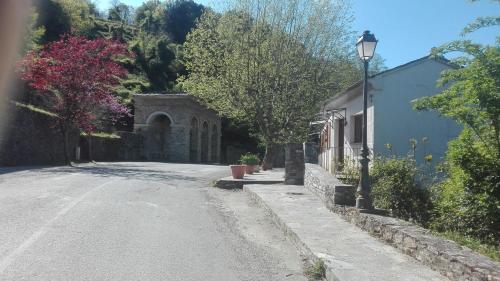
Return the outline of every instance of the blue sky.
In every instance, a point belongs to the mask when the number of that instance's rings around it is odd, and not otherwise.
[[[500,12],[500,5],[488,0],[471,3],[466,0],[351,0],[353,5],[352,9],[354,16],[353,28],[357,33],[361,34],[363,30],[371,30],[379,40],[377,51],[385,60],[386,65],[391,68],[426,55],[431,48],[459,38],[460,32],[465,25],[479,16],[498,16]],[[465,38],[482,43],[494,44],[495,36],[500,36],[500,27],[495,27],[482,30]],[[108,7],[111,0],[95,0],[101,9]],[[129,5],[136,6],[140,5],[144,0],[121,0]],[[212,6],[217,0],[194,0],[205,5]]]

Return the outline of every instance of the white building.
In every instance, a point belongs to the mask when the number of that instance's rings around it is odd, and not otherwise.
[[[447,61],[440,59],[425,57],[391,69],[387,70],[370,77],[368,87],[367,143],[371,152],[370,158],[374,155],[386,155],[390,154],[405,155],[412,150],[410,139],[414,139],[418,141],[416,153],[417,162],[423,163],[425,155],[432,155],[434,163],[443,157],[447,149],[447,143],[458,135],[460,128],[454,121],[439,116],[434,112],[416,112],[412,106],[412,101],[419,98],[439,93],[442,89],[437,88],[436,84],[441,72],[452,67]],[[336,173],[345,161],[352,160],[356,163],[360,156],[362,145],[363,99],[362,94],[363,82],[354,85],[345,91],[334,96],[324,104],[324,112],[327,120],[322,130],[319,157],[319,164],[332,173]],[[387,144],[392,145],[392,152],[387,149]]]

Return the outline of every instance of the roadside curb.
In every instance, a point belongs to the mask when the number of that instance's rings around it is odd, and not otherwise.
[[[321,261],[322,259],[316,255],[314,253],[298,236],[264,201],[264,200],[249,188],[243,185],[243,191],[249,194],[251,200],[269,214],[272,220],[278,227],[283,233],[292,243],[299,251],[299,253],[310,259],[314,263]],[[331,281],[341,281],[336,277],[335,277],[328,265],[325,265],[325,269],[326,280]]]
[[[327,281],[398,281],[402,280],[413,281],[440,281],[449,280],[447,277],[378,239],[324,207],[323,203],[312,193],[302,186],[284,185],[246,185],[242,188],[248,195],[251,201],[266,212],[277,227],[302,255],[308,258],[315,268],[322,263],[322,272]]]

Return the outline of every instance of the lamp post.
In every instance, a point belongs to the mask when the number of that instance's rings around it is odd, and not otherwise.
[[[368,72],[369,62],[374,55],[377,44],[375,36],[366,30],[356,43],[357,50],[360,58],[364,64],[363,102],[363,114],[362,137],[362,152],[361,154],[362,158],[360,161],[361,167],[360,171],[361,175],[360,181],[357,190],[356,203],[356,207],[360,209],[374,209],[370,198],[369,159],[369,151],[367,141],[367,113],[368,91]]]

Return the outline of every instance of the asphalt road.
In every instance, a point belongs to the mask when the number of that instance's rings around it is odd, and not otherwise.
[[[273,227],[266,215],[250,205],[242,192],[224,192],[208,187],[211,181],[228,174],[228,167],[179,164],[147,163],[101,163],[96,165],[74,168],[70,167],[7,169],[0,169],[0,280],[44,280],[51,281],[96,280],[145,281],[149,280],[210,281],[255,280],[307,280],[302,274],[301,258]]]

